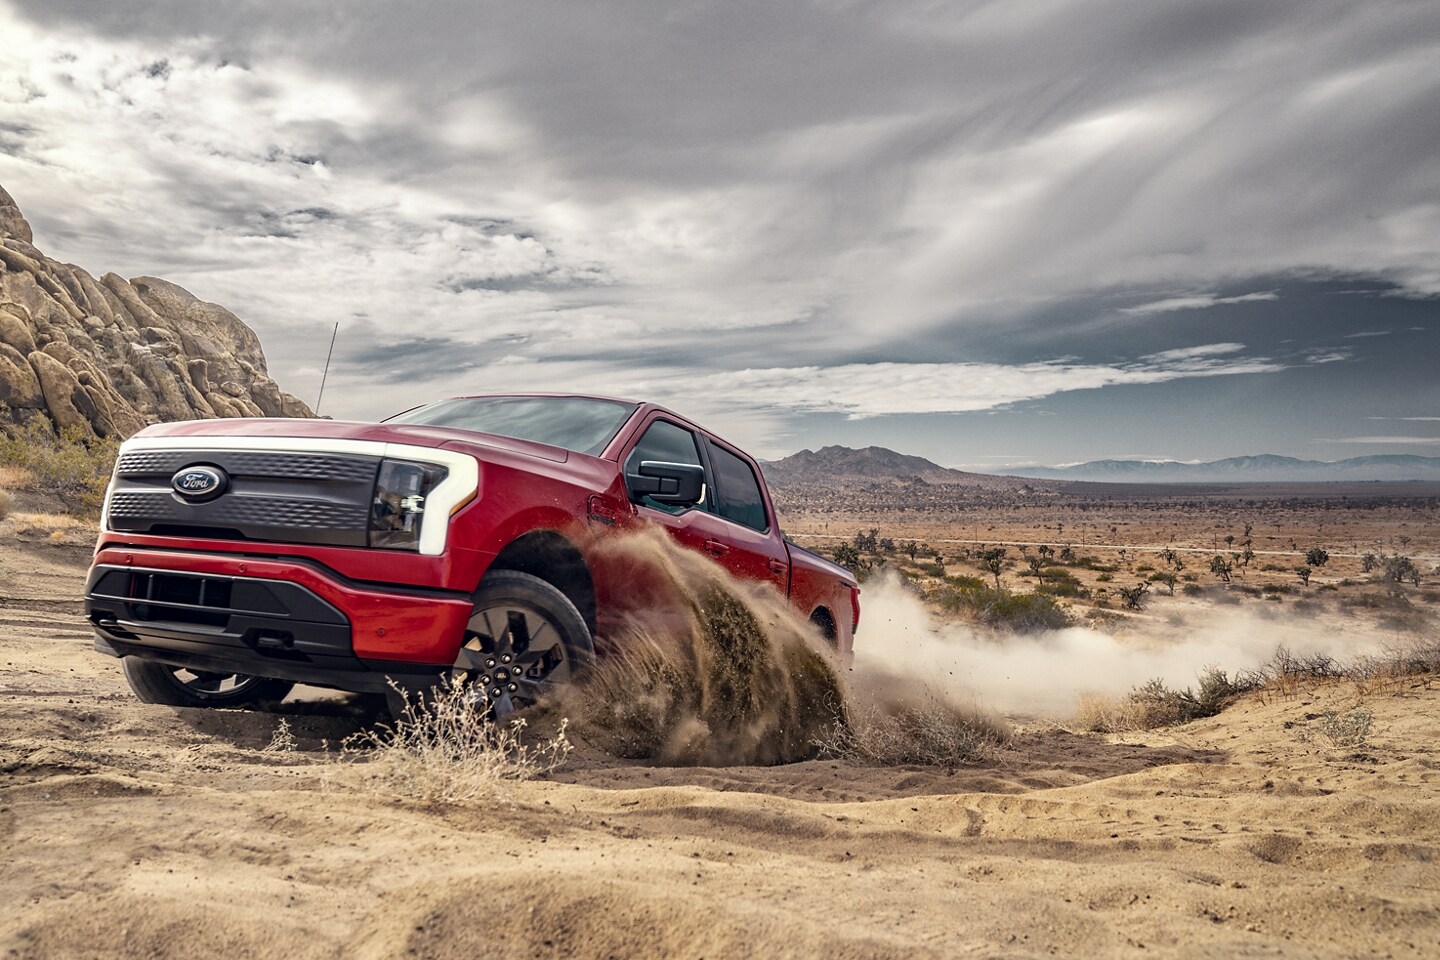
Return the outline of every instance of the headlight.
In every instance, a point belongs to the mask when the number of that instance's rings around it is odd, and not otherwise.
[[[418,551],[427,498],[430,493],[448,474],[447,468],[437,465],[387,459],[381,462],[371,506],[368,543],[372,547]],[[441,515],[434,522],[447,523],[449,518]]]

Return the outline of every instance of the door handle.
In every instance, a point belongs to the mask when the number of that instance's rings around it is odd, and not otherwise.
[[[705,540],[703,545],[706,552],[714,557],[721,557],[728,553],[731,549],[729,545],[717,540]]]

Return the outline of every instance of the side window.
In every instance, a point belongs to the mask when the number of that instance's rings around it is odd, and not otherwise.
[[[664,420],[657,420],[650,425],[627,459],[624,467],[626,474],[637,473],[641,461],[655,461],[703,466],[695,436],[691,431]],[[646,506],[673,514],[680,513],[686,508],[657,502],[648,497],[643,497],[640,502]],[[711,495],[708,482],[697,508],[710,510]]]
[[[764,531],[769,527],[760,485],[754,471],[746,461],[722,447],[712,443],[709,447],[711,461],[714,472],[719,516],[758,531]]]

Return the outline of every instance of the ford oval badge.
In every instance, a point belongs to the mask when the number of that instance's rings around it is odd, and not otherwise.
[[[190,466],[179,471],[172,477],[171,485],[176,494],[187,501],[200,502],[212,499],[222,494],[227,486],[227,475],[217,467],[205,466]]]

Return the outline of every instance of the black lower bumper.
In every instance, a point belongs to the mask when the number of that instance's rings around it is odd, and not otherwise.
[[[86,587],[85,614],[96,633],[95,650],[116,657],[135,656],[176,667],[207,672],[252,675],[357,692],[385,692],[393,682],[408,690],[432,685],[446,666],[359,659],[353,652],[350,621],[342,612],[301,585],[284,581],[187,574],[101,565],[93,568]]]

